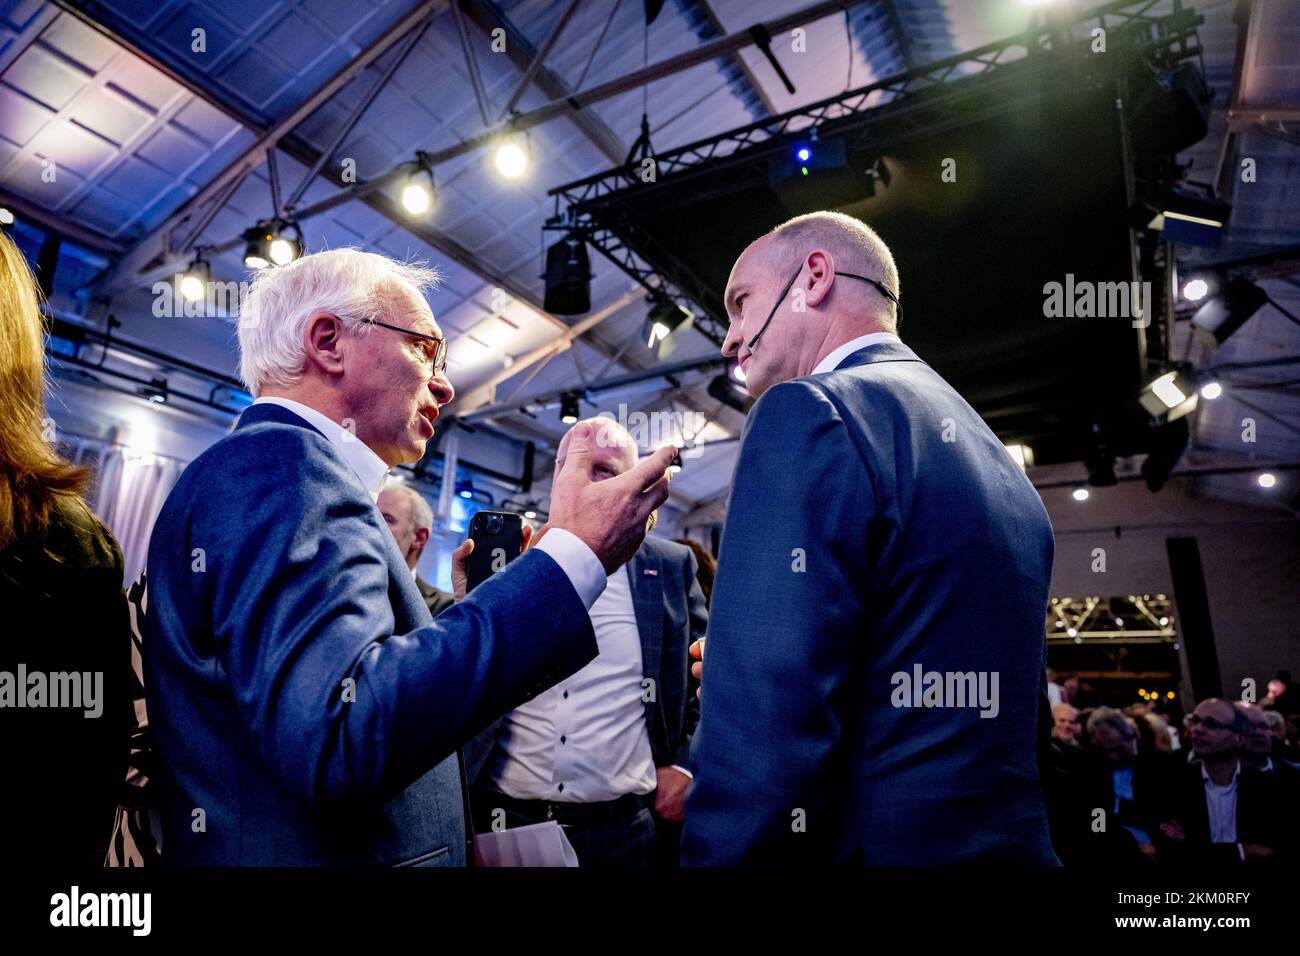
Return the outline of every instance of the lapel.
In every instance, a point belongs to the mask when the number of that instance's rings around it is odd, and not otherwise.
[[[662,651],[664,606],[662,577],[663,573],[661,558],[647,542],[638,549],[629,565],[630,585],[642,651],[643,674],[656,682],[656,700],[661,692],[658,688]]]

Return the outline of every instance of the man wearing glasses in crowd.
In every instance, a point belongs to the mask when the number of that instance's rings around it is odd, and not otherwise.
[[[146,695],[160,755],[165,862],[212,865],[310,865],[333,864],[462,865],[470,858],[458,748],[502,714],[578,670],[598,653],[588,612],[613,572],[632,556],[644,538],[647,516],[666,499],[669,446],[617,478],[593,484],[588,470],[595,440],[590,428],[575,430],[566,466],[555,480],[548,522],[529,551],[434,621],[375,504],[390,467],[419,460],[454,389],[446,374],[446,343],[422,294],[436,279],[434,272],[347,248],[318,254],[259,273],[239,315],[241,375],[256,399],[233,431],[193,462],[172,491],[154,527],[149,556],[149,608],[144,645]]]

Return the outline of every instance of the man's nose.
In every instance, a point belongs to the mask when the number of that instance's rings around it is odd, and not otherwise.
[[[455,394],[454,388],[443,371],[435,374],[429,383],[429,389],[434,395],[439,406],[446,406],[453,401]]]
[[[733,321],[729,326],[727,334],[721,349],[721,354],[725,357],[729,358],[736,355],[743,340],[743,337],[740,332],[739,324]]]

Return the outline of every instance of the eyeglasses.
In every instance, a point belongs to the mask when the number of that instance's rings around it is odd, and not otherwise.
[[[372,318],[365,321],[369,324],[391,330],[422,341],[429,344],[424,347],[425,364],[432,362],[432,366],[436,374],[445,373],[447,358],[447,343],[445,338],[422,333],[409,329],[382,322]]]
[[[1213,731],[1226,730],[1233,729],[1231,725],[1224,724],[1211,717],[1206,717],[1202,718],[1194,714],[1187,718],[1188,725],[1193,727],[1198,726],[1203,726],[1207,729]]]

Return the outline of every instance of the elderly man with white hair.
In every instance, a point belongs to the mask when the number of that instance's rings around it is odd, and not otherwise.
[[[588,610],[644,537],[647,517],[667,496],[666,468],[674,450],[665,447],[619,478],[594,484],[588,468],[595,442],[590,429],[575,435],[568,466],[556,479],[547,526],[524,555],[434,622],[374,503],[391,467],[420,460],[441,411],[455,396],[446,374],[446,342],[422,294],[435,280],[433,272],[355,250],[334,250],[259,273],[240,315],[241,374],[256,399],[230,434],[192,462],[170,495],[153,530],[148,564],[150,601],[144,646],[148,708],[162,765],[164,857],[169,863],[213,865],[463,865],[467,860],[466,794],[457,749],[499,716],[582,667],[598,653]]]

